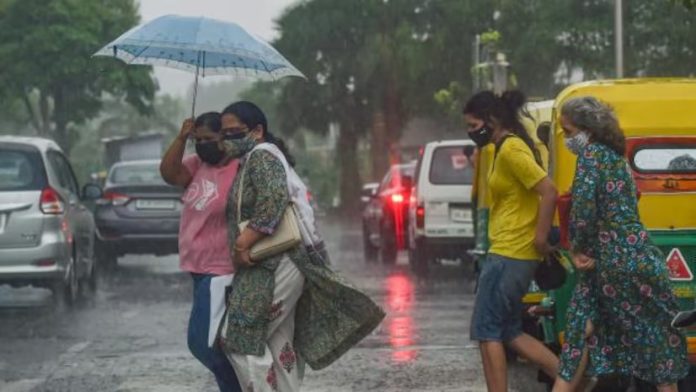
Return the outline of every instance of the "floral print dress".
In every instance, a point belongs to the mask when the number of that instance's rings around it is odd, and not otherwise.
[[[236,271],[232,289],[227,299],[227,313],[221,330],[220,341],[223,349],[234,368],[244,392],[299,392],[306,362],[315,371],[329,366],[377,327],[385,316],[384,312],[367,296],[346,282],[328,267],[325,256],[319,257],[304,246],[299,246],[282,254],[258,261],[251,268],[241,268]],[[228,231],[231,250],[239,234],[238,221],[249,221],[248,226],[259,232],[270,234],[274,232],[291,200],[288,191],[288,181],[284,166],[279,159],[267,150],[259,148],[240,160],[240,170],[229,193],[227,211]],[[236,217],[239,205],[241,217]]]
[[[669,325],[679,308],[672,292],[664,256],[651,242],[648,233],[640,221],[637,206],[636,188],[625,160],[604,144],[590,143],[578,158],[573,188],[570,230],[573,250],[595,258],[595,269],[585,272],[581,272],[568,309],[565,341],[562,347],[560,377],[569,381],[575,375],[585,347],[589,350],[588,374],[598,376],[609,374],[632,376],[657,385],[674,383],[688,374],[685,336]],[[586,339],[585,329],[588,319],[594,326],[594,333]]]

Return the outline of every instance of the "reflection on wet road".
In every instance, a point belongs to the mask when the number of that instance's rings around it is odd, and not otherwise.
[[[390,315],[388,323],[389,337],[390,343],[393,349],[392,359],[396,362],[409,362],[415,360],[417,356],[417,349],[410,348],[415,344],[415,334],[411,310],[414,299],[414,287],[409,277],[401,273],[400,274],[389,276],[386,280],[387,301],[386,302],[386,311]]]
[[[69,392],[116,391],[143,392],[216,391],[213,380],[204,368],[193,359],[186,346],[186,329],[191,298],[191,282],[188,276],[179,272],[176,257],[155,258],[142,256],[121,258],[119,267],[102,281],[96,297],[69,311],[54,311],[49,291],[28,288],[14,290],[0,285],[0,392]],[[319,372],[307,371],[303,392],[372,391],[485,391],[478,351],[468,338],[468,323],[473,304],[472,284],[462,267],[452,266],[435,269],[427,281],[413,275],[402,254],[395,266],[367,263],[363,260],[359,228],[333,225],[324,225],[335,268],[384,307],[387,317],[374,333],[330,367]],[[510,378],[513,391],[539,391],[544,389],[535,380],[535,372],[521,365],[515,365]]]

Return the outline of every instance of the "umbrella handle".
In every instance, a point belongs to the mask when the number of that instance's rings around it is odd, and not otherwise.
[[[201,58],[201,51],[198,52],[198,53],[195,78],[193,94],[192,101],[192,107],[191,118],[195,118],[195,110],[197,94],[199,81],[199,77]]]

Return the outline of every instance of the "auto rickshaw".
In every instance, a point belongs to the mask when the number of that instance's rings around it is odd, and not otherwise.
[[[626,158],[640,194],[639,212],[652,240],[664,253],[674,292],[682,309],[693,309],[696,296],[696,284],[693,273],[696,269],[696,118],[693,113],[696,108],[696,79],[629,79],[623,80],[588,82],[567,87],[554,101],[551,120],[550,161],[549,172],[561,195],[570,192],[575,172],[575,156],[564,146],[563,132],[559,124],[560,109],[565,102],[574,97],[593,96],[611,105],[615,110],[627,140]],[[564,263],[567,270],[567,279],[561,288],[549,292],[538,307],[543,334],[539,336],[551,347],[559,350],[563,342],[567,308],[577,277],[570,263]],[[696,330],[686,331],[691,372],[688,378],[680,383],[680,390],[696,392]],[[654,390],[653,386],[647,385],[637,380],[616,380],[606,387],[612,390],[632,385],[639,390]],[[556,222],[562,232],[567,232],[566,223],[562,224],[556,216]]]

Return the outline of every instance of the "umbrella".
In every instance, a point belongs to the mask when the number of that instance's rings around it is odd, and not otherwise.
[[[195,72],[192,114],[195,114],[195,107],[199,76],[214,75],[230,75],[259,80],[275,80],[288,76],[304,77],[305,76],[269,44],[258,38],[254,37],[237,24],[203,17],[193,17],[173,15],[166,15],[131,29],[98,51],[95,56],[115,57],[129,64],[135,64],[160,66]]]

